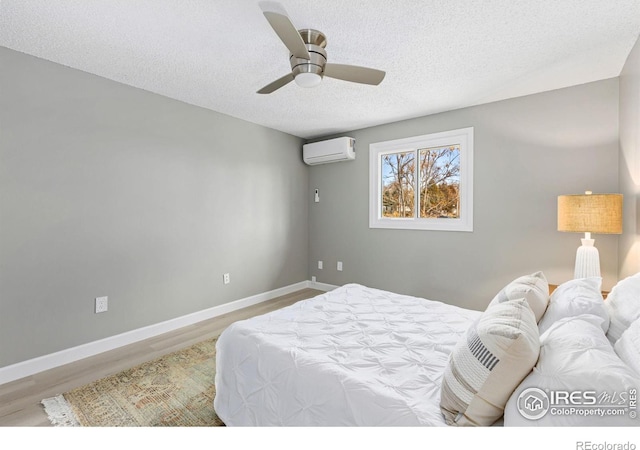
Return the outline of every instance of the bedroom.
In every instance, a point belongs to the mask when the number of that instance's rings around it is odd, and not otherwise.
[[[352,282],[482,310],[501,287],[517,276],[542,268],[553,283],[571,279],[579,235],[556,232],[556,195],[591,191],[625,193],[624,233],[619,236],[596,236],[606,290],[625,276],[640,271],[636,205],[638,190],[638,26],[635,2],[620,2],[617,17],[626,38],[617,51],[587,48],[575,58],[538,59],[549,71],[529,66],[504,75],[513,77],[475,92],[474,105],[451,105],[445,110],[402,116],[413,103],[410,96],[386,98],[375,104],[372,90],[409,82],[384,62],[395,57],[396,46],[386,43],[374,60],[356,52],[355,36],[339,26],[337,8],[298,2],[284,3],[293,19],[326,31],[336,61],[385,68],[388,77],[375,89],[326,81],[316,90],[291,89],[256,100],[255,90],[288,70],[281,43],[269,28],[255,2],[237,2],[253,15],[247,26],[259,27],[262,37],[242,42],[242,50],[253,44],[270,57],[249,63],[254,82],[245,82],[243,98],[224,95],[231,83],[220,77],[202,90],[195,89],[181,102],[167,98],[181,84],[179,52],[172,52],[174,65],[158,70],[170,72],[154,88],[156,60],[164,54],[153,45],[138,66],[120,67],[107,42],[87,34],[58,48],[59,64],[36,58],[39,46],[57,43],[3,21],[0,55],[2,68],[2,205],[2,296],[0,368],[7,367],[312,279],[335,286]],[[368,148],[371,143],[470,126],[475,128],[474,233],[395,232],[368,228]],[[357,140],[356,161],[309,168],[301,162],[300,147],[307,140],[350,134]],[[270,111],[272,101],[284,108],[267,119],[281,125],[261,126],[195,105],[210,94],[222,109],[236,102],[245,108]],[[90,57],[121,83],[70,68]],[[315,98],[334,101],[343,96],[351,107],[340,117],[337,108],[303,108]],[[193,72],[195,82],[229,69],[208,59]],[[400,115],[373,125],[356,122],[373,108]],[[35,10],[73,23],[73,10],[50,9],[33,1]],[[93,314],[93,299],[108,295],[110,309],[104,314]],[[574,67],[588,67],[587,76],[574,83],[565,78]],[[312,131],[276,131],[287,122],[318,127]],[[568,2],[548,28],[571,16],[576,4]],[[423,105],[439,99],[437,86],[424,93]],[[524,47],[520,65],[537,56],[535,48]],[[150,85],[126,86],[126,79],[136,74]],[[564,76],[543,93],[535,92],[556,74]],[[45,18],[34,12],[30,20],[47,30]],[[479,70],[485,65],[468,56],[468,70]],[[34,47],[28,49],[12,44],[22,36]],[[319,189],[320,203],[313,202],[313,190]],[[222,274],[230,273],[231,283],[223,284]],[[600,1],[588,5],[607,18],[598,8]],[[491,94],[505,98],[486,103]],[[3,1],[1,8],[14,8],[11,2]],[[589,15],[591,26],[602,23]]]

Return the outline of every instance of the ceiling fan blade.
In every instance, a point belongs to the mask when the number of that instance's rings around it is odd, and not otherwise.
[[[377,85],[381,83],[385,76],[385,71],[358,66],[326,63],[324,70],[324,76],[362,84]]]
[[[292,73],[290,73],[276,80],[260,89],[257,93],[260,94],[269,94],[282,87],[295,79]]]
[[[264,10],[263,13],[271,26],[293,56],[303,59],[310,60],[311,58],[303,40],[299,33],[290,20],[286,15],[277,12]]]

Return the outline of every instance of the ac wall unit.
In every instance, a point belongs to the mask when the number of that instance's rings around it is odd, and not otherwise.
[[[307,144],[303,144],[303,159],[306,164],[313,165],[351,160],[355,160],[355,139],[350,137],[341,137]]]

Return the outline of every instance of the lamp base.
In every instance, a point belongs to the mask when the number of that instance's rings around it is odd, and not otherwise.
[[[594,245],[594,239],[581,239],[582,245],[577,250],[575,267],[574,278],[601,277],[599,259],[599,253],[597,249]]]

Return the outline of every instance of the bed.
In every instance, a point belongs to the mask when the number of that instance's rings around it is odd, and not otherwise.
[[[515,389],[519,384],[531,386],[531,370],[541,356],[538,323],[542,318],[549,302],[548,285],[544,279],[545,295],[540,306],[523,291],[539,293],[543,288],[532,289],[533,282],[509,284],[492,300],[487,310],[497,311],[501,308],[517,308],[529,323],[525,346],[530,354],[523,360],[519,349],[516,360],[508,362],[511,356],[499,353],[501,347],[516,347],[500,343],[491,350],[497,356],[493,361],[477,357],[478,352],[488,352],[471,342],[471,335],[482,334],[485,311],[469,310],[441,302],[394,293],[355,284],[348,284],[326,293],[270,313],[234,323],[221,334],[217,343],[214,409],[226,426],[409,426],[488,425],[501,424],[504,407],[514,415]],[[487,387],[491,390],[502,390],[497,398],[495,393],[482,393],[480,402],[464,389],[469,388],[476,394]],[[453,396],[453,415],[447,418],[444,396]],[[622,378],[626,387],[637,375],[626,371]],[[471,371],[470,378],[461,378],[459,372]],[[455,411],[459,403],[466,403],[460,407],[473,413]],[[557,288],[558,298],[568,289]],[[513,380],[506,380],[515,372],[520,371]],[[493,409],[487,413],[487,398]],[[475,419],[487,415],[491,416],[484,421]],[[508,392],[503,388],[511,382]],[[497,409],[493,404],[502,402]]]
[[[441,378],[451,350],[470,324],[480,313],[446,304],[383,291],[355,284],[348,284],[322,295],[265,315],[234,323],[218,339],[215,411],[227,425],[380,425],[445,425],[438,405]]]

